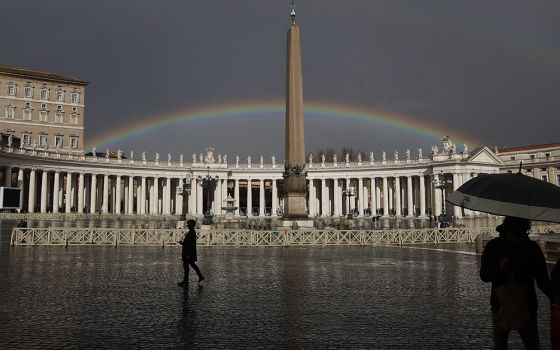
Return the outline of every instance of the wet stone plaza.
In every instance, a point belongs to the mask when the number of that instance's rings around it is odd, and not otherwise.
[[[182,278],[180,248],[75,246],[65,247],[9,247],[9,236],[13,220],[1,223],[0,258],[0,341],[2,349],[72,349],[253,348],[468,349],[487,349],[492,347],[489,308],[489,286],[478,279],[479,259],[469,245],[431,245],[411,247],[379,247],[199,248],[199,265],[206,277],[205,285],[197,286],[194,271],[188,289],[179,288],[176,283]],[[547,301],[539,290],[541,345],[550,349]],[[512,348],[522,348],[519,336],[513,333],[510,340]]]

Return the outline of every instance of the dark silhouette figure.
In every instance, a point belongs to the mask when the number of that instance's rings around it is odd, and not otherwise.
[[[531,226],[529,220],[515,217],[506,217],[503,223],[496,228],[500,236],[489,241],[482,254],[480,276],[483,282],[492,282],[491,296],[490,300],[492,313],[494,349],[507,349],[509,330],[518,330],[526,349],[540,349],[537,319],[537,310],[538,306],[534,282],[550,299],[552,295],[552,288],[548,274],[545,257],[537,243],[528,239],[528,231]]]
[[[550,275],[554,293],[554,297],[551,304],[551,340],[552,350],[560,350],[560,258],[559,258],[551,272],[551,275]]]
[[[196,233],[194,229],[196,224],[196,220],[188,220],[187,223],[188,230],[184,238],[184,240],[179,242],[182,246],[182,256],[184,271],[184,280],[178,283],[179,286],[188,286],[189,274],[189,266],[194,269],[198,277],[198,284],[202,283],[205,279],[196,263],[197,259],[196,242]]]

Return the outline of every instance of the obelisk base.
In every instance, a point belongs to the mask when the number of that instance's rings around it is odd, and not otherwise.
[[[306,193],[287,193],[284,199],[284,210],[285,214],[282,218],[289,219],[307,219],[308,215],[306,209]]]

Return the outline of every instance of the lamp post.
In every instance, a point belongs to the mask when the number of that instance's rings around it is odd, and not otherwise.
[[[190,183],[192,179],[192,176],[188,173],[186,177],[182,179],[182,182],[181,187],[177,187],[176,189],[176,193],[181,196],[182,196],[183,200],[182,199],[181,215],[180,220],[185,222],[186,218],[186,201],[188,197],[191,192]]]
[[[434,187],[441,190],[442,192],[441,214],[439,218],[440,226],[441,227],[443,228],[449,226],[449,224],[446,219],[445,196],[445,191],[448,186],[452,184],[452,181],[444,179],[443,173],[440,173],[438,177],[433,179],[432,183]]]
[[[353,213],[350,209],[350,205],[351,197],[354,196],[355,196],[355,189],[352,187],[350,187],[342,191],[342,193],[344,197],[348,198],[348,201],[347,201],[349,205],[348,210],[347,218],[352,219],[353,215]]]
[[[201,187],[205,190],[207,195],[206,197],[207,201],[206,202],[207,206],[204,210],[204,218],[203,223],[208,225],[213,223],[213,213],[210,212],[210,192],[214,189],[216,185],[219,180],[219,176],[210,176],[209,171],[209,167],[207,167],[207,176],[199,176],[197,177],[199,181]]]

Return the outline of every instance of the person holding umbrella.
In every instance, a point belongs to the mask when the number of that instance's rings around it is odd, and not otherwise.
[[[536,243],[527,238],[531,220],[560,223],[560,187],[547,182],[522,174],[522,163],[518,173],[494,174],[482,174],[468,181],[447,197],[447,201],[454,205],[473,210],[497,215],[506,216],[502,225],[497,226],[499,236],[488,243],[482,255],[480,277],[484,282],[492,282],[491,297],[491,306],[493,319],[494,349],[507,349],[507,339],[510,330],[518,330],[527,349],[539,349],[539,343],[536,314],[537,310],[537,302],[534,284],[535,280],[539,287],[550,299],[553,295],[552,287],[549,277],[544,255]],[[552,333],[559,331],[551,328]]]
[[[195,229],[196,221],[191,219],[187,221],[188,232],[186,234],[183,240],[179,242],[182,246],[182,256],[184,271],[184,277],[183,281],[179,282],[178,285],[184,287],[188,287],[189,266],[194,269],[198,277],[198,284],[202,283],[205,279],[196,263],[197,259],[196,242],[196,234]]]
[[[538,304],[534,285],[536,280],[537,286],[551,299],[553,294],[546,263],[545,257],[537,243],[529,239],[528,234],[530,227],[530,220],[509,216],[496,228],[500,235],[488,242],[481,259],[480,277],[482,281],[492,283],[490,302],[492,313],[494,349],[507,349],[509,331],[514,330],[518,331],[526,349],[539,349],[539,340],[537,318]]]

